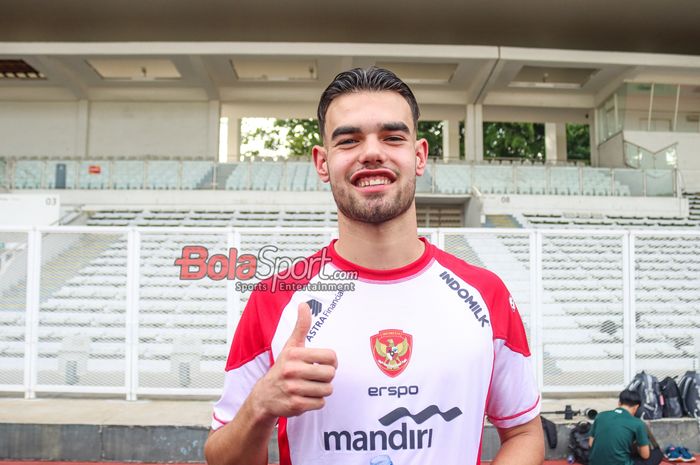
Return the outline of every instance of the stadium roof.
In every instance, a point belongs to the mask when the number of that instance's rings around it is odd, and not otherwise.
[[[266,1],[238,0],[59,1],[53,0],[0,0],[0,100],[34,101],[89,100],[268,102],[315,102],[321,90],[337,72],[355,66],[379,65],[391,68],[411,84],[422,104],[457,105],[480,103],[487,105],[586,109],[595,107],[624,81],[671,83],[700,87],[700,11],[695,0],[654,1],[641,0],[565,2],[561,0],[439,1],[410,0],[390,1],[359,0],[342,3],[325,0]]]
[[[99,0],[58,1],[54,0],[0,0],[0,41],[44,42],[205,41],[401,43],[422,44],[479,45],[700,55],[700,9],[696,0],[596,0],[574,1],[550,0],[462,0],[407,0],[335,2],[326,0],[263,1],[251,0]]]

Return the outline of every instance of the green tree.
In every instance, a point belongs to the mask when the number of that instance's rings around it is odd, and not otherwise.
[[[264,149],[275,151],[283,148],[289,157],[309,156],[314,145],[321,144],[319,133],[318,123],[317,119],[308,119],[292,118],[290,119],[277,119],[271,128],[258,127],[253,131],[242,134],[242,143],[247,144],[254,140],[262,140]],[[418,138],[427,138],[429,145],[429,157],[442,157],[442,139],[443,121],[419,121],[418,126]],[[260,156],[259,150],[252,150],[242,155],[247,156]]]
[[[486,122],[482,125],[484,129],[484,159],[509,158],[522,158],[532,160],[540,160],[545,158],[545,143],[544,124],[538,123],[487,122]]]
[[[566,124],[567,140],[567,157],[569,160],[582,161],[586,161],[590,163],[590,154],[591,150],[590,143],[590,127],[586,124]]]
[[[417,127],[417,139],[424,138],[428,141],[429,151],[429,157],[434,158],[442,158],[443,154],[443,133],[444,121],[419,121]]]
[[[290,119],[277,119],[271,128],[259,127],[252,131],[243,134],[241,139],[243,144],[247,144],[255,140],[262,140],[264,149],[275,151],[282,149],[290,157],[310,156],[313,145],[321,144],[318,127],[318,123],[316,119],[310,119],[292,118]],[[247,156],[260,156],[259,150],[252,150],[242,155]]]

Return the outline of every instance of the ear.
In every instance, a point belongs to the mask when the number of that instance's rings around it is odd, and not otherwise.
[[[313,162],[318,175],[321,180],[325,183],[329,182],[329,173],[326,159],[327,157],[327,153],[324,147],[316,145],[312,148],[312,152]]]
[[[426,139],[423,138],[416,141],[415,149],[416,155],[416,176],[422,176],[424,172],[427,161],[429,149],[428,143]]]

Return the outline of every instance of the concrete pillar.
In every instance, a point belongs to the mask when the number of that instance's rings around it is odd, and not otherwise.
[[[546,162],[554,164],[566,162],[567,158],[566,139],[566,128],[565,123],[545,123],[545,138]]]
[[[241,116],[237,113],[233,113],[229,115],[228,128],[228,162],[239,162],[240,153],[241,133],[240,135]]]
[[[75,155],[80,158],[86,158],[88,153],[89,131],[89,109],[90,111],[89,101],[85,100],[79,100],[77,105],[76,120],[76,126],[74,146],[75,148]]]
[[[466,108],[465,119],[465,160],[473,162],[475,161],[476,143],[474,125],[474,104],[468,104]]]
[[[480,162],[484,160],[483,132],[483,106],[480,104],[476,104],[475,107],[474,125],[475,139],[475,161]]]
[[[480,104],[469,104],[467,107],[465,122],[465,129],[466,133],[465,144],[466,160],[476,162],[483,160],[483,106]]]
[[[454,160],[459,159],[459,120],[451,119],[443,121],[443,157],[444,161]]]
[[[592,118],[589,118],[590,121],[589,128],[590,156],[591,166],[599,166],[599,158],[597,136],[597,113],[595,110],[591,110]]]
[[[217,100],[213,100],[208,102],[208,123],[207,146],[205,156],[206,159],[214,161],[218,161],[219,143],[219,135],[221,111],[220,106],[220,102]]]

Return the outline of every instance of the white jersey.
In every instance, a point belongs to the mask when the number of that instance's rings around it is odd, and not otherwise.
[[[512,297],[500,279],[491,272],[468,264],[426,242],[425,252],[417,261],[399,269],[377,271],[358,267],[336,254],[333,243],[297,266],[310,268],[309,279],[281,281],[272,289],[270,283],[253,292],[235,334],[227,363],[223,395],[214,408],[212,428],[217,429],[232,420],[258,379],[271,367],[295,327],[298,304],[307,301],[312,309],[312,323],[305,346],[334,349],[339,364],[325,408],[279,420],[280,465],[366,465],[379,456],[388,456],[394,465],[450,465],[479,463],[485,414],[496,427],[510,428],[532,420],[539,414],[540,402],[522,321]],[[358,277],[351,281],[323,281],[339,270],[354,270]],[[329,284],[343,284],[328,290]]]

